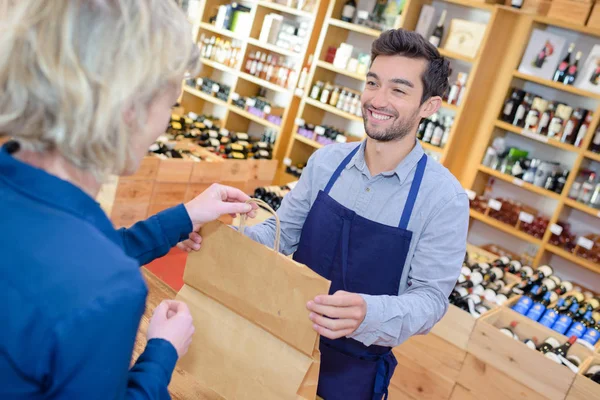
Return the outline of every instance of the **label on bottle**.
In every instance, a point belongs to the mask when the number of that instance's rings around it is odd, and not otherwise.
[[[518,178],[514,178],[512,182],[515,185],[520,187],[523,186],[524,181]],[[513,174],[515,170],[514,171],[514,166],[513,169]]]
[[[461,297],[465,297],[469,294],[468,293],[467,289],[463,287],[460,287],[455,290],[460,294]]]
[[[305,124],[305,120],[304,120],[300,118],[296,118],[295,121],[295,125],[300,126],[304,126]]]
[[[514,121],[519,121],[523,119],[525,115],[525,108],[522,104],[518,106],[515,116]]]
[[[545,128],[548,124],[550,119],[550,113],[548,112],[544,112],[541,117],[539,123],[538,127],[541,129],[541,128]]]
[[[534,127],[536,127],[538,123],[539,119],[539,112],[536,110],[530,110],[527,116],[525,123],[526,129]]]
[[[528,213],[521,211],[519,215],[519,220],[528,224],[529,224],[533,223],[534,219],[534,216]]]
[[[247,98],[246,101],[246,105],[249,107],[254,107],[256,104],[256,99],[252,98]]]
[[[500,211],[502,207],[502,203],[499,201],[495,199],[490,199],[488,202],[488,206],[492,209],[498,211]]]
[[[582,340],[587,342],[591,344],[593,346],[599,341],[600,337],[600,332],[592,327],[588,328],[584,335],[581,338]]]
[[[529,310],[533,305],[533,301],[532,298],[526,296],[522,296],[517,303],[513,306],[513,310],[523,315],[526,315]]]
[[[555,235],[560,236],[563,230],[563,227],[559,225],[555,224],[551,224],[550,229],[551,232]]]
[[[342,12],[342,18],[346,19],[350,21],[353,19],[356,8],[353,6],[348,4],[344,6]]]
[[[584,248],[588,250],[592,250],[594,243],[593,241],[584,237],[579,237],[577,241],[577,245]]]
[[[318,135],[324,135],[325,133],[325,128],[322,126],[316,126],[314,132]]]
[[[466,192],[469,199],[470,200],[472,201],[475,200],[476,196],[476,193],[474,191],[467,189],[465,189],[465,193]]]
[[[240,99],[240,95],[237,93],[233,92],[231,95],[231,97],[232,101],[236,101]]]
[[[505,106],[503,110],[503,115],[507,117],[509,117],[512,112],[514,106],[513,105],[512,101],[509,101]]]
[[[207,119],[203,121],[205,126],[212,129],[213,125],[212,121],[211,121]]]
[[[558,311],[552,309],[548,309],[539,321],[539,323],[549,328],[553,328],[552,327],[556,321],[559,315]]]
[[[215,84],[212,85],[212,88],[211,88],[213,92],[219,92],[220,88],[220,86],[219,85],[215,83]]]
[[[562,139],[563,142],[567,141],[567,140],[571,134],[572,134],[575,127],[575,122],[574,124],[573,120],[569,120],[566,125],[563,132]]]
[[[593,144],[597,146],[600,145],[600,130],[598,130],[595,134],[593,140]]]
[[[448,97],[448,103],[451,104],[455,104],[459,93],[460,87],[457,85],[453,85],[450,90]]]
[[[562,128],[562,123],[563,123],[562,119],[558,117],[554,117],[551,121],[548,132],[548,137],[552,138],[558,135],[560,132]]]
[[[559,333],[563,334],[568,330],[571,325],[573,321],[572,318],[566,315],[561,315],[558,319],[554,324],[552,327],[553,330]]]
[[[567,332],[565,336],[569,337],[570,338],[572,336],[576,336],[577,338],[581,338],[585,333],[586,332],[586,328],[584,324],[582,322],[578,321],[572,324],[570,328]]]
[[[285,157],[283,160],[283,164],[287,166],[291,166],[292,165],[292,161],[289,157]]]
[[[526,314],[527,317],[535,321],[538,321],[542,315],[546,310],[546,306],[540,303],[535,303]]]

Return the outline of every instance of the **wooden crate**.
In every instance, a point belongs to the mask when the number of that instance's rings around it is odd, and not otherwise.
[[[600,29],[600,2],[597,1],[593,6],[591,13],[586,25],[591,28],[596,29]]]
[[[585,25],[588,19],[592,7],[592,3],[588,2],[573,0],[553,0],[547,15],[549,17],[575,24]]]
[[[587,362],[582,364],[580,371],[576,376],[565,400],[600,400],[600,384],[597,383],[588,378],[583,375],[591,366],[600,365],[600,354],[596,354],[593,358],[590,358]]]
[[[448,311],[444,317],[432,328],[431,333],[444,339],[451,344],[462,350],[466,350],[468,345],[469,339],[474,328],[476,320],[468,313],[453,305],[450,305]]]
[[[457,347],[432,333],[425,335],[414,336],[393,350],[398,362],[398,366],[391,382],[394,387],[394,392],[401,393],[403,396],[390,396],[391,399],[402,399],[407,398],[445,400],[449,399],[461,369],[467,351]]]
[[[235,187],[251,195],[256,187],[271,185],[276,171],[277,160],[218,160],[199,162],[177,159],[162,160],[156,157],[149,156],[144,158],[136,174],[119,179],[111,216],[113,222],[117,227],[129,226],[138,221],[175,205],[189,201],[201,193],[214,183],[220,183]]]
[[[576,375],[566,367],[550,360],[538,352],[530,349],[522,342],[509,337],[500,332],[500,328],[507,327],[515,320],[518,324],[514,330],[521,340],[536,337],[540,342],[550,336],[554,337],[563,344],[568,338],[529,319],[507,307],[499,307],[478,319],[468,344],[467,352],[528,388],[550,399],[564,399]],[[577,355],[583,362],[592,356],[592,352],[587,348],[577,343],[571,349],[569,354]]]

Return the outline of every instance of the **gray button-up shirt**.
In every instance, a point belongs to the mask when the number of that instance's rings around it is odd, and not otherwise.
[[[465,253],[469,214],[469,205],[466,193],[452,174],[440,164],[429,158],[408,228],[413,234],[397,296],[380,296],[362,295],[367,305],[367,314],[361,326],[349,336],[367,345],[396,346],[413,335],[427,333],[443,316],[447,310],[449,296],[457,280]],[[348,164],[329,193],[332,198],[359,215],[382,224],[397,227],[407,199],[418,161],[424,153],[418,141],[414,148],[394,170],[372,177],[365,162],[363,141],[360,149]],[[288,255],[297,249],[303,225],[319,191],[323,190],[337,167],[356,145],[357,143],[328,145],[312,155],[297,185],[284,199],[278,213],[281,223],[281,252]],[[246,234],[258,242],[272,246],[275,233],[275,222],[272,218],[263,223],[247,229]]]

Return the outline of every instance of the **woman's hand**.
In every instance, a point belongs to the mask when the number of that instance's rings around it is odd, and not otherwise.
[[[258,206],[254,203],[248,204],[245,202],[251,198],[238,189],[218,184],[213,184],[205,191],[185,205],[193,225],[193,230],[188,239],[178,244],[177,247],[185,251],[199,250],[202,240],[201,236],[197,232],[202,225],[217,219],[223,215],[231,214],[234,218],[237,214],[246,214],[251,218],[255,217]]]

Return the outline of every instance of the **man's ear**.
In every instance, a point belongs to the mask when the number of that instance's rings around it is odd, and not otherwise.
[[[421,105],[420,110],[419,116],[422,118],[427,118],[436,113],[440,108],[442,104],[442,100],[440,96],[435,96],[428,99]]]

